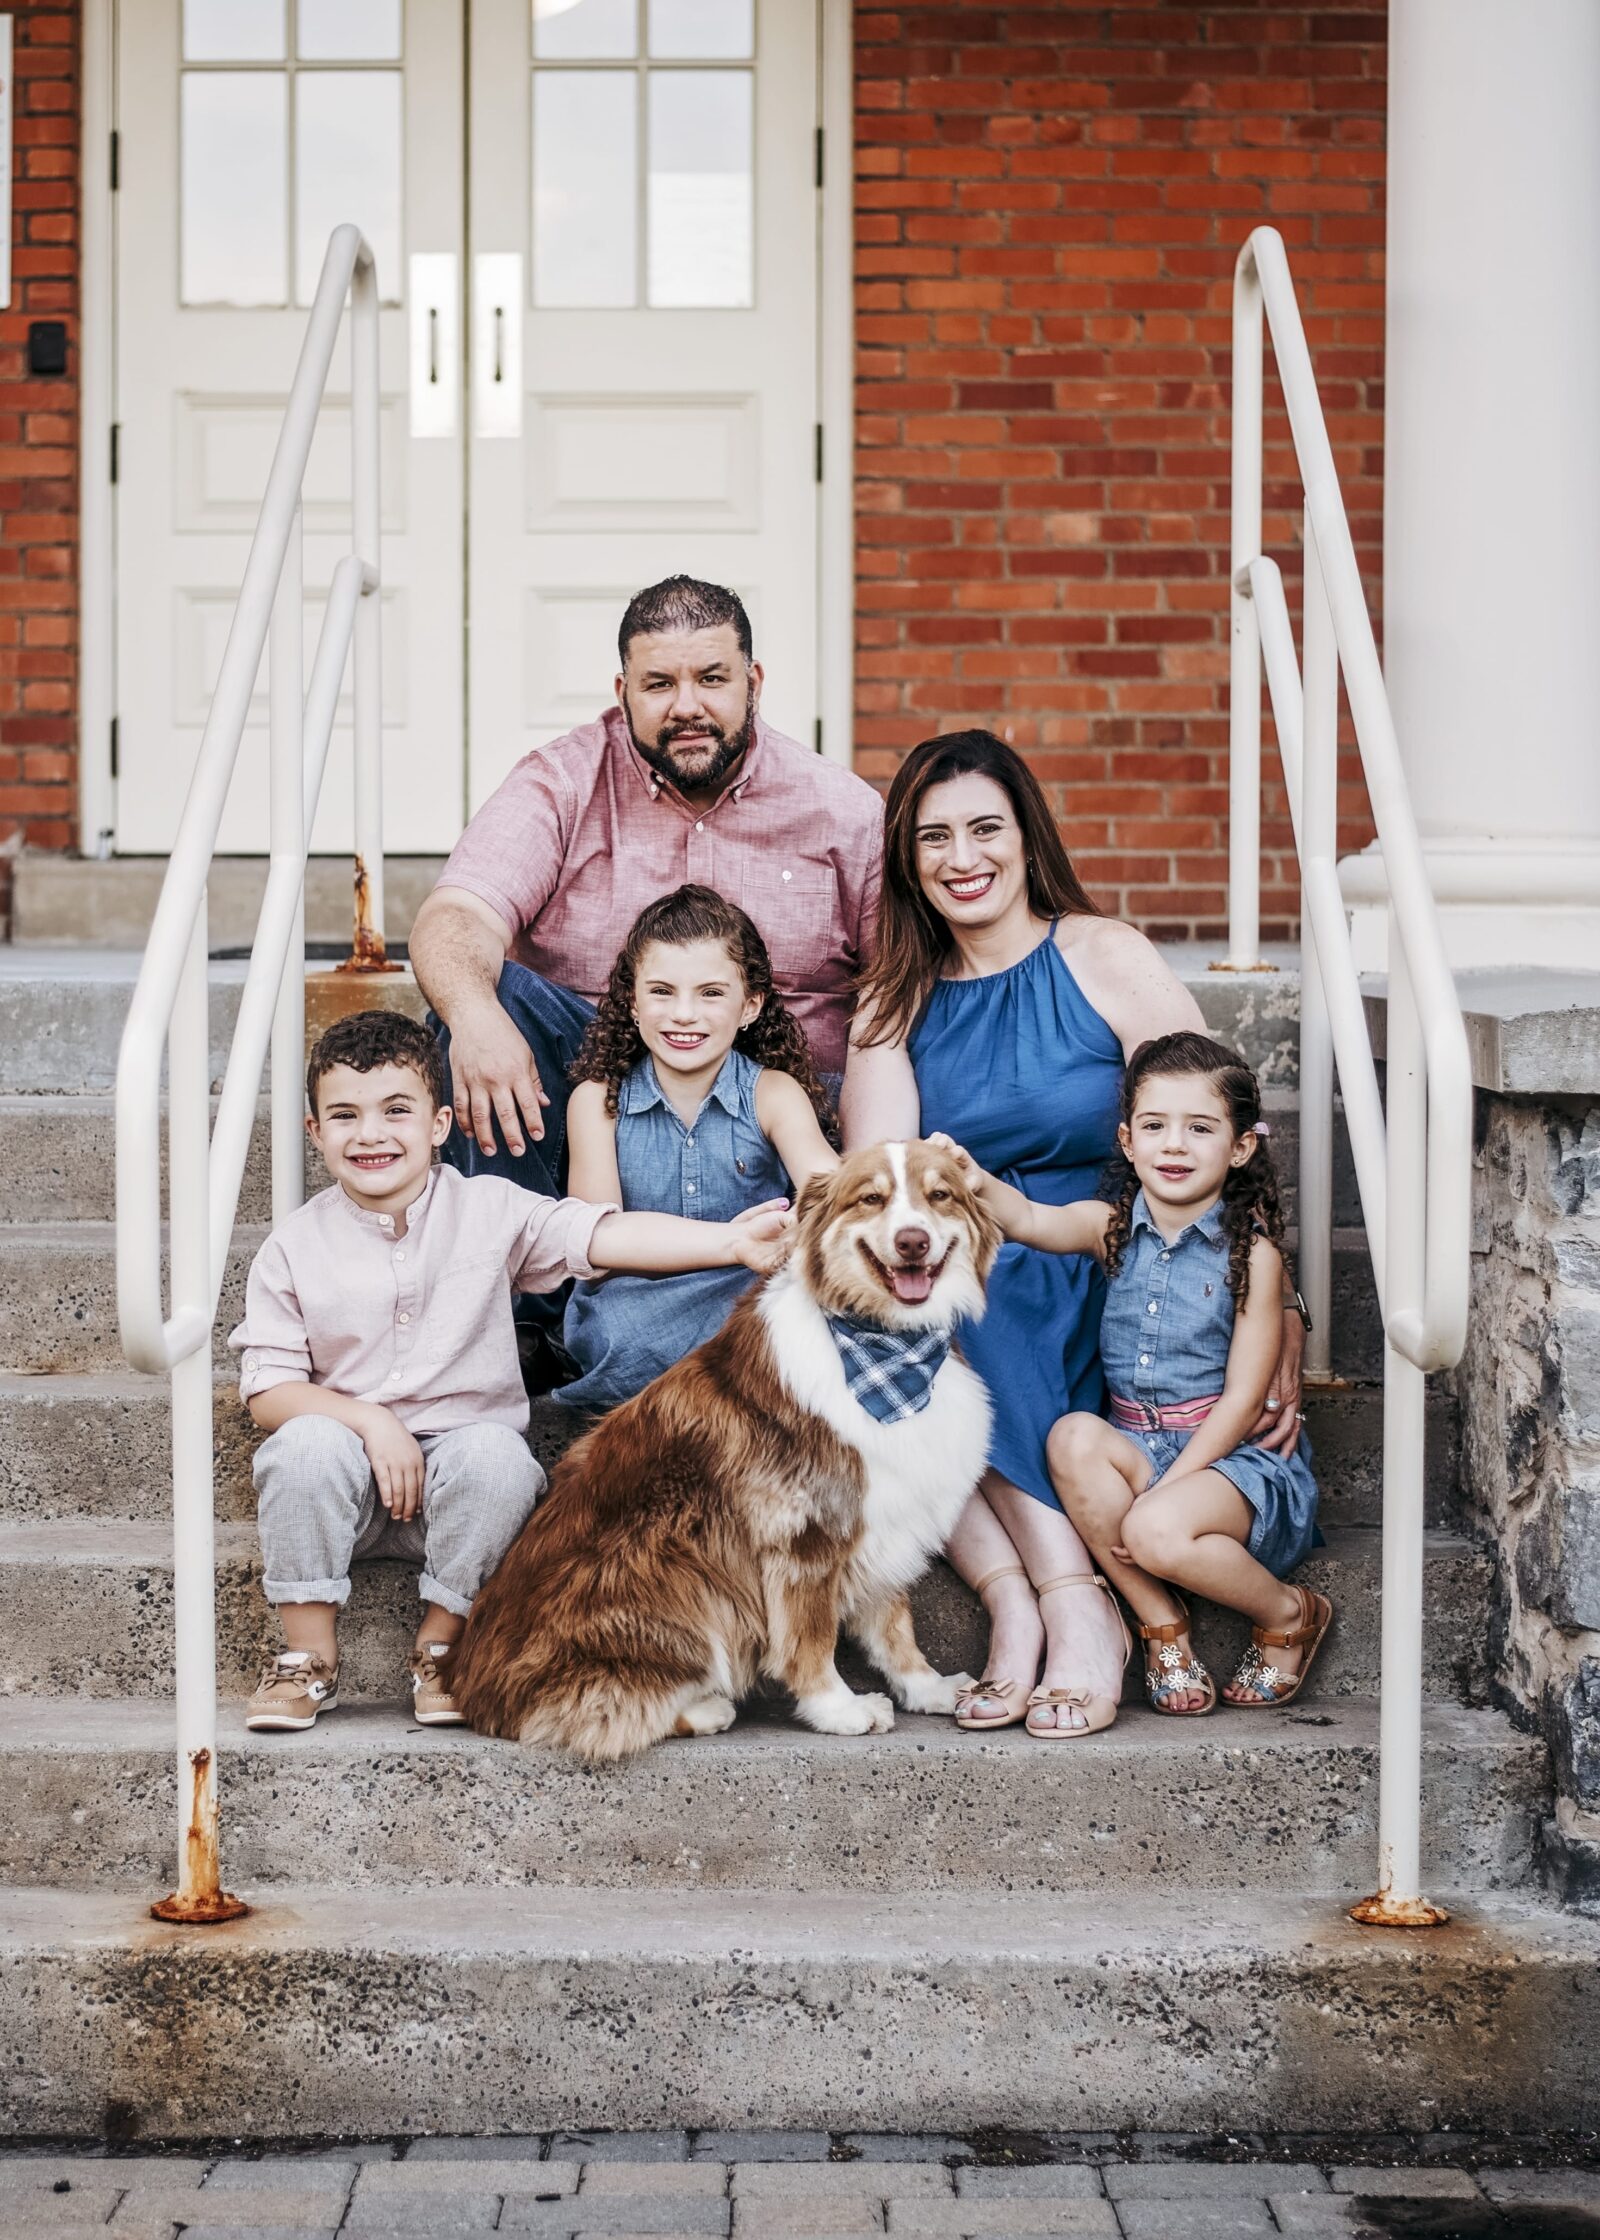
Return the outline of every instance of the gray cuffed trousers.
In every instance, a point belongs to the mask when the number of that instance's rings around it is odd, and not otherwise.
[[[380,1501],[363,1443],[351,1428],[325,1415],[291,1417],[257,1449],[253,1471],[265,1575],[264,1590],[269,1603],[345,1603],[350,1595],[350,1565],[356,1556],[388,1557],[421,1563],[420,1598],[462,1617],[528,1518],[547,1481],[521,1434],[504,1425],[481,1424],[418,1438],[425,1460],[424,1498],[418,1514],[406,1524],[394,1521]]]

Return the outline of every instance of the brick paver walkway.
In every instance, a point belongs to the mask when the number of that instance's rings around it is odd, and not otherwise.
[[[1600,2240],[1600,2168],[1537,2168],[1499,2156],[1495,2167],[1443,2161],[1436,2140],[1418,2155],[1384,2164],[1319,2160],[1202,2161],[1177,2141],[1069,2137],[1028,2141],[1026,2161],[955,2139],[679,2132],[428,2141],[215,2157],[0,2148],[0,2240],[177,2240],[332,2240],[332,2235],[443,2240],[495,2231],[562,2240],[670,2236],[714,2240],[1042,2240],[1079,2234],[1126,2240],[1228,2240],[1250,2234],[1430,2235],[1430,2240]]]

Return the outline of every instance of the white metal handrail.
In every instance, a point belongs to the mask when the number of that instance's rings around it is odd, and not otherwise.
[[[1425,1374],[1459,1361],[1465,1341],[1469,1288],[1472,1092],[1466,1033],[1417,831],[1329,439],[1283,241],[1273,228],[1256,228],[1238,255],[1234,283],[1230,717],[1230,957],[1232,969],[1258,968],[1261,679],[1263,654],[1300,866],[1302,897],[1300,1238],[1302,1283],[1313,1315],[1307,1374],[1330,1376],[1334,1059],[1345,1108],[1385,1333],[1379,1880],[1376,1894],[1354,1910],[1358,1919],[1381,1925],[1429,1925],[1445,1916],[1420,1895],[1421,1667]],[[1337,860],[1338,697],[1342,672],[1373,815],[1389,910],[1386,1114],[1372,1057]],[[1297,661],[1280,570],[1262,551],[1264,326],[1270,330],[1304,495],[1303,669]]]
[[[217,1827],[212,1336],[270,1042],[273,1219],[281,1219],[303,1198],[304,886],[306,863],[340,688],[352,647],[358,883],[364,865],[373,924],[383,928],[382,851],[378,296],[371,248],[353,224],[331,234],[206,724],[120,1046],[116,1084],[117,1292],[123,1351],[134,1368],[172,1378],[179,1881],[176,1893],[153,1909],[162,1918],[196,1923],[231,1918],[244,1909],[220,1889]],[[268,649],[271,862],[213,1128],[210,1109],[207,883],[264,649]],[[347,295],[351,305],[351,551],[335,567],[308,685],[303,676],[303,484]],[[169,1077],[170,1311],[164,1311],[161,1260],[161,1074],[165,1050]]]

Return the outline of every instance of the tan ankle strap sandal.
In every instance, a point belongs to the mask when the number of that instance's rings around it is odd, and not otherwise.
[[[1111,1727],[1119,1713],[1119,1698],[1111,1695],[1096,1695],[1081,1687],[1064,1689],[1037,1687],[1028,1698],[1026,1729],[1035,1740],[1078,1740]],[[1111,1602],[1124,1638],[1123,1671],[1133,1651],[1133,1641],[1115,1596],[1104,1577],[1094,1572],[1061,1575],[1037,1584],[1038,1595],[1072,1586],[1087,1585],[1104,1591]],[[1060,1725],[1054,1715],[1049,1725],[1034,1722],[1034,1710],[1049,1709],[1055,1715],[1063,1708],[1082,1713],[1082,1725]]]
[[[1026,1716],[1027,1702],[1023,1687],[1013,1680],[1002,1680],[985,1676],[958,1694],[954,1717],[956,1725],[966,1731],[982,1731],[1002,1729],[1022,1722]],[[1028,1578],[1021,1564],[1001,1564],[971,1583],[973,1591],[979,1595],[996,1580],[1009,1577]],[[1001,1705],[1001,1715],[977,1715],[976,1705],[985,1701]]]

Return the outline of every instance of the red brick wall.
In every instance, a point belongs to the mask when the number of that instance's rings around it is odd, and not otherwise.
[[[18,843],[59,850],[72,844],[75,806],[77,596],[78,18],[76,9],[34,0],[11,0],[14,17],[14,133],[11,306],[0,314],[0,920],[8,916],[10,853]],[[65,320],[68,330],[68,376],[29,379],[26,330],[37,319]]]
[[[1381,499],[1385,0],[1349,0],[1337,7],[981,3],[927,0],[924,5],[857,9],[858,768],[886,780],[909,745],[942,729],[986,723],[1022,747],[1049,791],[1085,879],[1108,906],[1165,935],[1213,935],[1225,920],[1230,277],[1237,248],[1253,225],[1275,224],[1290,252],[1370,601],[1377,614]],[[1297,579],[1298,499],[1285,426],[1269,387],[1266,546]],[[1263,925],[1269,936],[1291,931],[1297,905],[1281,786],[1272,787],[1264,820]],[[1349,843],[1366,838],[1359,780],[1345,792]]]

